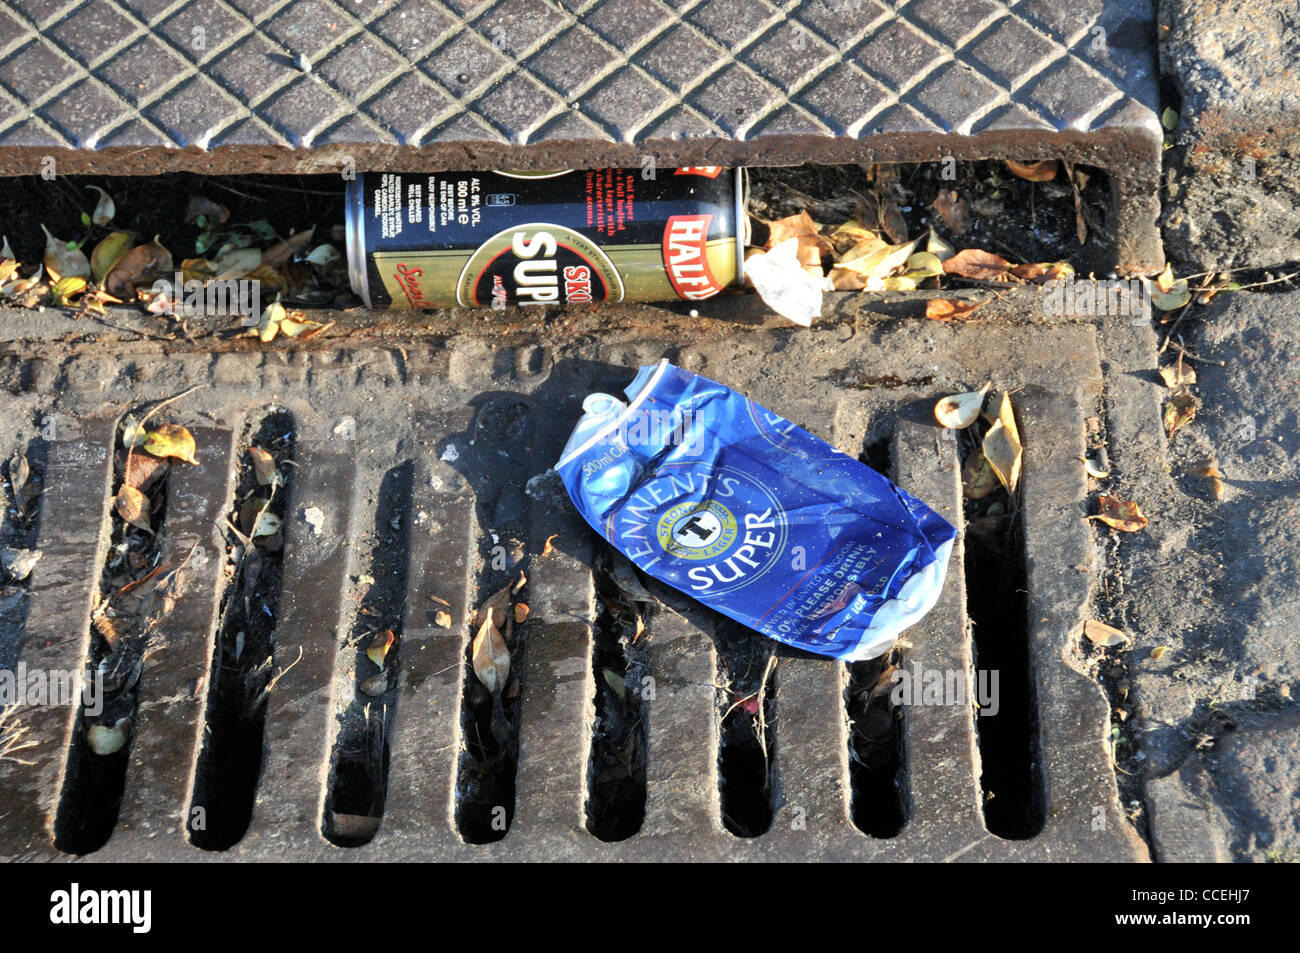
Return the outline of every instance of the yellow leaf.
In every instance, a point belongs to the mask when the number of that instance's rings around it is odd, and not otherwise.
[[[861,243],[871,241],[879,241],[878,236],[857,222],[852,220],[844,223],[833,230],[827,237],[836,253],[843,253]]]
[[[257,327],[256,332],[262,343],[268,343],[275,338],[286,315],[285,309],[277,298],[264,309]]]
[[[998,478],[1010,493],[1014,493],[1020,477],[1023,451],[1009,396],[1003,392],[1000,400],[997,418],[984,438],[982,446],[983,452]]]
[[[90,263],[91,274],[96,282],[102,282],[117,263],[130,248],[133,237],[132,233],[125,231],[114,231],[97,243],[91,254]]]
[[[860,243],[852,248],[836,263],[836,267],[860,273],[869,281],[872,277],[882,279],[890,276],[899,269],[905,267],[919,239],[897,245],[889,245],[877,239]]]
[[[332,327],[335,322],[322,323],[308,320],[301,321],[287,315],[281,321],[279,326],[282,333],[291,338],[301,337],[305,340],[317,336]],[[292,313],[301,316],[301,312]]]
[[[196,446],[193,436],[185,427],[174,424],[162,424],[152,431],[146,433],[144,448],[146,452],[159,457],[173,457],[192,464],[198,463],[195,456]]]
[[[1197,381],[1197,376],[1194,369],[1189,365],[1185,365],[1180,359],[1178,363],[1160,368],[1160,374],[1166,386],[1172,389],[1187,385],[1194,385]]]
[[[382,669],[385,664],[386,657],[395,640],[393,630],[389,629],[384,632],[375,635],[366,650],[367,657],[378,667]]]
[[[472,666],[477,677],[487,690],[494,693],[504,686],[510,670],[510,652],[499,631],[493,625],[489,614],[482,623],[472,645]]]
[[[67,305],[70,299],[84,292],[87,285],[86,278],[78,276],[67,276],[60,279],[52,285],[50,291],[53,301],[59,305]]]

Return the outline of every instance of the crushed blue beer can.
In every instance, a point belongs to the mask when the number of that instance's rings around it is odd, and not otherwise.
[[[694,597],[708,607],[787,645],[848,661],[870,659],[887,652],[902,631],[931,611],[941,592],[956,531],[946,520],[872,469],[728,387],[664,362],[643,367],[626,390],[627,402],[606,394],[590,394],[556,469],[577,509],[595,530],[645,572]]]

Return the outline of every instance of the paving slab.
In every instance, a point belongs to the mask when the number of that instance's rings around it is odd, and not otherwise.
[[[1168,162],[1162,222],[1169,256],[1194,270],[1236,267],[1269,267],[1300,259],[1300,108],[1300,91],[1293,68],[1300,53],[1300,29],[1294,4],[1252,0],[1162,0],[1159,7],[1161,67],[1180,98],[1180,116]]]
[[[223,0],[201,5],[161,0],[27,0],[0,11],[0,174],[149,174],[175,170],[244,173],[623,166],[772,165],[825,162],[1057,157],[1106,170],[1112,188],[1108,267],[1155,268],[1164,262],[1155,226],[1161,142],[1151,0],[917,0],[889,5],[873,0],[590,0],[575,4],[538,0],[380,0],[359,4],[330,0]]]

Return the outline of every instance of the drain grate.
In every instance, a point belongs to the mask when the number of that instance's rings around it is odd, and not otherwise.
[[[1158,111],[1153,4],[1147,0],[774,0],[683,0],[666,6],[657,0],[589,0],[570,9],[544,0],[380,0],[361,5],[335,0],[228,0],[200,9],[182,2],[30,0],[0,10],[0,174],[74,173],[153,174],[167,171],[320,173],[346,168],[399,170],[581,167],[713,164],[754,165],[1062,157],[1111,174],[1115,265],[1156,270],[1163,262],[1156,222],[1162,137]]]
[[[519,348],[467,335],[434,347],[216,355],[133,356],[130,373],[93,355],[69,360],[48,446],[38,536],[45,555],[34,578],[21,659],[31,668],[82,670],[108,515],[115,421],[76,415],[81,407],[206,382],[183,406],[218,423],[198,429],[200,466],[175,468],[168,494],[164,558],[191,555],[192,580],[165,624],[167,643],[140,680],[139,714],[117,824],[91,859],[543,859],[1139,860],[1147,851],[1121,814],[1107,744],[1108,708],[1099,688],[1071,664],[1092,585],[1092,531],[1085,521],[1084,421],[1102,395],[1095,329],[1089,325],[986,328],[896,322],[794,332],[753,330],[685,347],[653,332],[625,333],[617,343]],[[961,526],[959,449],[929,418],[936,393],[992,377],[1015,391],[1026,456],[1022,499],[1024,639],[1008,639],[998,664],[1026,674],[1001,681],[1003,713],[1030,743],[1020,765],[1031,781],[1022,796],[989,774],[1006,763],[969,703],[914,703],[884,714],[884,742],[863,745],[856,732],[880,717],[879,702],[858,698],[884,670],[816,659],[746,635],[680,595],[657,585],[634,651],[618,647],[598,617],[606,582],[592,573],[603,550],[549,480],[535,481],[523,502],[507,494],[555,460],[584,393],[625,384],[635,366],[665,357],[730,384],[880,467]],[[256,785],[241,796],[206,759],[224,730],[215,682],[225,594],[223,519],[238,488],[240,439],[267,416],[247,396],[274,385],[291,424],[293,472],[284,512],[285,544]],[[490,560],[507,524],[520,530],[530,614],[516,634],[519,693],[511,721],[517,752],[497,767],[499,805],[471,792],[463,773],[476,768],[467,715],[468,613],[500,585]],[[22,706],[34,765],[0,764],[0,857],[66,860],[51,839],[78,709],[74,706]],[[968,673],[988,659],[970,630],[982,611],[971,589],[990,585],[958,551],[941,602],[889,661],[905,669]],[[347,711],[358,702],[356,675],[367,677],[358,575],[382,565],[398,640],[393,690],[375,703],[362,744]],[[630,794],[594,793],[594,759],[607,758],[609,702],[596,700],[605,667],[645,678],[635,725],[613,739],[640,738]],[[767,746],[758,755],[722,717],[728,704],[759,689]],[[528,434],[475,448],[485,412],[516,406]],[[359,747],[369,800],[356,797],[342,753]],[[602,828],[592,804],[632,806]],[[847,367],[899,384],[859,388]],[[252,807],[244,824],[226,820],[243,796]],[[319,533],[302,515],[307,507],[321,510]],[[449,611],[457,625],[440,627],[436,612]]]

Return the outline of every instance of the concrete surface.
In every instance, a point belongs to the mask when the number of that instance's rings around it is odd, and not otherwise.
[[[1161,68],[1181,99],[1180,120],[1174,135],[1175,148],[1166,153],[1163,225],[1167,255],[1183,270],[1273,266],[1300,259],[1300,90],[1295,71],[1300,52],[1300,10],[1294,0],[1162,0],[1158,6]]]
[[[1300,843],[1294,818],[1300,813],[1295,693],[1300,689],[1300,438],[1296,423],[1300,394],[1300,292],[1223,296],[1184,324],[1186,347],[1204,361],[1191,363],[1199,377],[1194,389],[1203,404],[1195,419],[1168,440],[1157,417],[1170,392],[1154,372],[1148,355],[1134,355],[1122,337],[1112,336],[1108,349],[1112,455],[1124,497],[1138,500],[1151,523],[1144,532],[1115,539],[1119,572],[1112,579],[1111,621],[1134,636],[1127,662],[1137,749],[1125,765],[1144,776],[1157,856],[1163,859],[1295,860]],[[1213,457],[1223,475],[1222,499],[1216,499],[1210,479],[1193,473]],[[1176,346],[1161,361],[1172,362]]]

